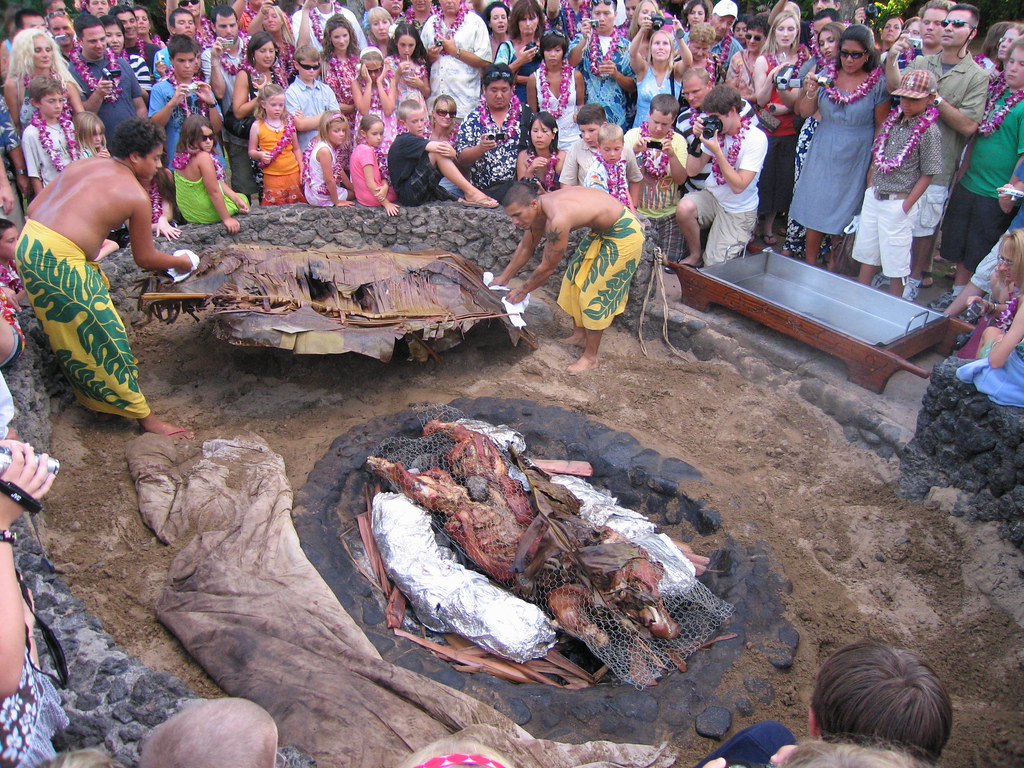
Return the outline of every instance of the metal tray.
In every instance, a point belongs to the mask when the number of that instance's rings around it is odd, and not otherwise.
[[[701,273],[718,278],[776,305],[816,321],[822,325],[871,345],[886,346],[918,329],[942,320],[944,315],[836,274],[812,266],[767,249],[759,253],[742,257],[703,269]]]
[[[715,303],[751,318],[766,326],[842,359],[847,364],[848,380],[880,393],[894,372],[904,370],[927,379],[929,372],[908,359],[934,346],[948,356],[956,335],[973,328],[968,324],[777,253],[770,249],[700,270],[685,265],[673,267],[679,279],[682,301],[699,310],[706,310]]]

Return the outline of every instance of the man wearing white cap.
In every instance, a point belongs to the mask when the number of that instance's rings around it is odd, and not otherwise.
[[[714,6],[710,22],[714,28],[718,42],[711,49],[711,53],[717,55],[720,61],[730,62],[735,54],[743,50],[743,46],[732,34],[732,28],[738,14],[738,7],[734,0],[721,0]]]

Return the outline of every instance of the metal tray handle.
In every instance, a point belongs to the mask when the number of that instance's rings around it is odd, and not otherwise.
[[[913,324],[915,320],[923,316],[925,319],[921,326],[923,328],[927,323],[927,318],[929,314],[929,310],[925,309],[911,317],[908,321],[907,325],[905,329],[904,335],[908,335]]]

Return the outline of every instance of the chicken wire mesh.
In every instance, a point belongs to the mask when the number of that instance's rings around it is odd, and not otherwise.
[[[673,668],[685,669],[684,659],[703,644],[732,613],[732,607],[694,579],[673,580],[673,589],[665,594],[659,589],[666,567],[640,546],[609,527],[592,525],[579,516],[580,499],[524,462],[522,470],[513,457],[526,451],[522,437],[508,428],[466,419],[460,411],[446,406],[432,406],[421,410],[422,437],[392,437],[379,444],[367,461],[371,469],[414,502],[433,513],[437,524],[467,562],[518,596],[536,604],[568,634],[580,640],[621,681],[645,688]]]

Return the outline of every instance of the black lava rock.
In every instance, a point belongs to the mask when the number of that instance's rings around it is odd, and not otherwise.
[[[732,722],[732,715],[729,710],[719,706],[709,706],[695,719],[695,729],[698,734],[705,737],[720,740],[730,729]]]

